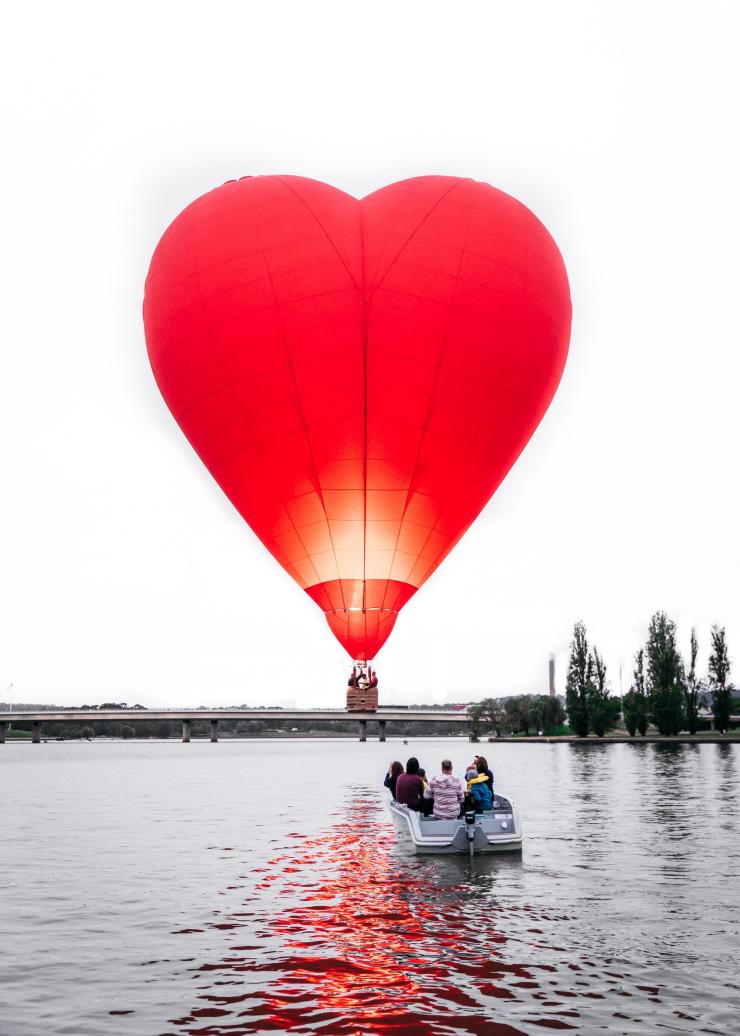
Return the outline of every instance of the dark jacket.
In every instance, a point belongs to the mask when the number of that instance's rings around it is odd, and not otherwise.
[[[411,809],[416,810],[420,810],[424,788],[424,784],[422,780],[418,775],[402,773],[398,776],[396,784],[396,799],[400,804],[405,804]]]
[[[396,797],[396,787],[397,777],[391,774],[387,773],[384,780],[384,786],[390,790],[393,799],[397,798]]]

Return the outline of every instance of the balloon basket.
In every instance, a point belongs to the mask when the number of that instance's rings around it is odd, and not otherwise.
[[[346,707],[347,711],[376,711],[378,707],[378,686],[363,689],[356,687],[349,687],[347,691]]]

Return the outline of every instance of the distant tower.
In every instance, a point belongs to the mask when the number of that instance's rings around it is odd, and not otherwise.
[[[550,653],[549,658],[549,694],[552,698],[556,697],[555,682],[555,655]]]

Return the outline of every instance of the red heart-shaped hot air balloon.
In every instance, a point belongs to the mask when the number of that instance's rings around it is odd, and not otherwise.
[[[208,469],[265,546],[325,613],[332,630],[353,659],[372,660],[389,635],[400,610],[446,556],[490,498],[533,433],[557,387],[567,354],[571,309],[566,271],[555,243],[535,216],[515,199],[481,182],[442,176],[421,177],[390,185],[360,200],[320,182],[292,176],[266,176],[229,182],[196,200],[175,219],[155,250],[146,284],[144,315],[148,351],[155,377],[170,410]]]

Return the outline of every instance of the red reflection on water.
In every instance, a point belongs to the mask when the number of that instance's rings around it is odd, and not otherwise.
[[[201,964],[196,974],[201,989],[200,1004],[186,1016],[172,1021],[177,1033],[192,1036],[230,1036],[265,1031],[365,1034],[404,1033],[426,1036],[453,1032],[513,1036],[524,1031],[498,1019],[505,1002],[519,999],[512,978],[529,987],[539,987],[531,967],[501,961],[499,951],[508,940],[480,899],[486,889],[469,885],[465,861],[456,861],[443,872],[439,864],[394,858],[395,836],[388,824],[378,824],[377,808],[359,805],[352,808],[352,820],[338,825],[320,837],[304,841],[292,853],[274,858],[254,888],[254,895],[224,921],[208,926],[221,931],[248,924],[254,942],[247,946],[236,945],[216,963]],[[575,1027],[550,1015],[547,1024],[560,1028]]]
[[[302,899],[302,904],[275,918],[274,933],[281,935],[288,957],[269,999],[276,1013],[272,1019],[288,1025],[291,1020],[281,1009],[297,989],[308,990],[319,1012],[328,1011],[330,1016],[362,1018],[366,1026],[375,1027],[391,1012],[398,1024],[398,1005],[419,995],[419,985],[413,970],[418,964],[413,955],[413,946],[423,935],[423,917],[412,910],[402,888],[391,877],[386,833],[380,844],[352,839],[352,852],[348,853],[347,832],[334,831],[326,838],[313,840],[304,847],[310,852],[312,867],[321,859],[340,862],[338,872]]]

